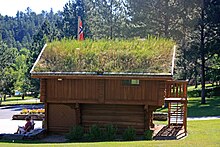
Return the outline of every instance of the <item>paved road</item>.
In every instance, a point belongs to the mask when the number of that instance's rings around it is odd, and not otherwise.
[[[19,114],[21,110],[25,108],[28,109],[37,109],[45,107],[42,105],[44,104],[39,104],[35,105],[20,105],[2,106],[0,108],[0,133],[12,133],[16,132],[18,125],[20,126],[24,126],[25,122],[26,124],[25,120],[12,120],[12,116],[15,114]],[[42,121],[35,121],[35,128],[42,128]]]
[[[220,119],[220,116],[207,116],[205,117],[188,117],[187,120],[209,120],[216,119]]]
[[[19,114],[21,110],[25,108],[28,109],[37,109],[45,107],[42,105],[44,104],[36,104],[38,105],[34,104],[36,105],[17,105],[5,106],[1,106],[0,109],[0,119],[12,119],[12,116],[15,114]]]

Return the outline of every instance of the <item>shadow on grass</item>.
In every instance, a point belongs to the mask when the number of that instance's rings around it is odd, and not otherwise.
[[[220,96],[214,96],[210,98],[206,98],[206,104],[201,104],[201,97],[198,97],[188,98],[188,108],[187,116],[190,117],[199,117],[216,116],[220,116]],[[168,109],[163,107],[158,109],[157,108],[157,112],[168,112]]]
[[[206,98],[206,104],[201,104],[201,98],[199,97],[193,98],[189,98],[188,101],[188,117],[196,117],[213,116],[220,116],[220,98],[219,96],[215,96],[211,98]]]

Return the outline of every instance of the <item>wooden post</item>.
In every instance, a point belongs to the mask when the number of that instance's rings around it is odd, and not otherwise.
[[[46,79],[41,79],[40,82],[40,101],[42,102],[46,102],[46,94],[47,96],[46,91],[47,91],[46,88]]]
[[[186,134],[187,132],[187,102],[184,102],[184,128]]]
[[[81,123],[81,116],[80,107],[79,103],[76,103],[75,105],[75,109],[76,123],[75,121],[76,125],[80,125]]]
[[[152,128],[154,128],[153,119],[153,108],[149,108],[148,114],[149,118],[149,126]]]
[[[184,97],[187,98],[187,84],[185,82],[184,87],[184,91],[183,89],[184,95]]]
[[[148,113],[149,113],[148,105],[144,105],[144,130],[149,130],[149,122],[150,122]]]
[[[178,97],[178,85],[179,84],[175,83],[175,88],[176,86],[175,92],[175,96]]]
[[[49,109],[49,104],[47,103],[44,104],[45,112],[45,117],[43,121],[42,122],[42,128],[46,129],[47,131],[48,129],[48,124],[49,126],[48,117],[49,111],[48,113]],[[48,130],[48,132],[49,132],[49,131]]]
[[[170,116],[171,118],[170,113],[171,105],[169,101],[168,103],[168,127],[170,127]]]

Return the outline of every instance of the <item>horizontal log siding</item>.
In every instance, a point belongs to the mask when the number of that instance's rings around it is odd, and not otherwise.
[[[149,105],[162,106],[163,102],[165,85],[165,81],[154,80],[156,81],[150,80],[140,80],[140,85],[124,85],[122,81],[124,79],[102,79],[104,80],[98,79],[63,79],[60,81],[57,79],[47,79],[47,83],[45,87],[47,91],[47,97],[46,101],[50,103],[82,103],[105,104],[132,104],[145,105],[145,104]]]
[[[133,104],[141,102],[143,104],[154,105],[158,106],[156,105],[162,106],[161,100],[162,102],[164,98],[164,96],[165,82],[161,81],[144,80],[140,80],[140,84],[138,85],[123,85],[122,80],[105,80],[105,103],[114,103],[114,102],[118,104],[122,104],[125,102],[132,102]]]
[[[66,105],[62,104],[48,104],[48,108],[47,106],[48,112],[48,119],[47,123],[48,131],[51,132],[57,132],[64,133],[69,132],[69,131],[76,123],[75,107],[75,105],[73,104]]]
[[[112,124],[117,126],[119,134],[120,133],[121,133],[129,126],[135,128],[138,134],[143,134],[144,130],[144,106],[139,105],[112,105],[100,104],[102,105],[96,104],[82,104],[81,112],[82,118],[82,124],[87,131],[93,124],[97,124],[101,126],[103,126],[107,124]]]
[[[97,101],[99,98],[102,88],[99,87],[100,80],[84,80],[80,79],[74,80],[64,79],[60,81],[57,80],[59,79],[47,79],[47,95],[48,101],[54,101],[54,100],[59,102],[73,100],[93,100]]]

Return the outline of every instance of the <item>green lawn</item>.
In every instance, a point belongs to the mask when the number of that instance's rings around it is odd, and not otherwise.
[[[188,136],[185,138],[181,140],[165,141],[142,141],[122,142],[107,142],[87,143],[59,143],[55,144],[54,142],[53,144],[47,143],[15,143],[6,143],[0,142],[0,146],[38,146],[36,145],[45,146],[64,146],[85,147],[93,146],[98,147],[112,147],[116,146],[131,147],[153,146],[169,146],[167,147],[174,146],[202,146],[200,147],[207,146],[214,146],[219,147],[220,145],[220,119],[216,119],[218,120],[208,120],[192,121],[188,121]]]
[[[39,99],[37,102],[37,99],[32,97],[25,97],[25,98],[23,101],[21,97],[7,97],[5,102],[4,100],[3,102],[3,98],[2,97],[2,101],[1,105],[7,105],[22,104],[32,104],[39,103]]]
[[[195,86],[188,86],[187,89],[189,91],[196,90],[197,88],[197,90],[202,88],[202,85],[201,84],[197,86],[199,87],[195,88]],[[208,88],[213,87],[213,88],[217,86],[215,84],[214,86],[211,84],[205,84],[205,87]]]
[[[206,99],[206,104],[200,104],[201,98],[189,98],[188,107],[188,116],[191,117],[195,116],[199,117],[206,116],[220,116],[220,96],[213,96],[215,97],[207,98]]]
[[[195,117],[212,116],[220,116],[220,96],[214,96],[210,98],[206,98],[206,104],[201,104],[201,99],[200,97],[196,97],[188,98],[188,117]],[[167,112],[167,108],[160,108],[156,111],[161,112]]]

